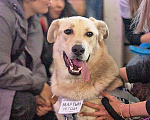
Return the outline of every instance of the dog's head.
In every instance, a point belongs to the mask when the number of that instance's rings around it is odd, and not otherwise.
[[[57,53],[57,57],[60,56],[64,61],[64,62],[68,68],[69,73],[73,75],[78,75],[86,73],[85,75],[82,75],[84,80],[88,82],[89,76],[87,75],[88,71],[88,66],[87,64],[89,60],[96,51],[97,50],[100,48],[99,43],[103,40],[107,38],[108,34],[108,28],[105,22],[97,20],[93,18],[86,18],[78,16],[75,17],[72,17],[60,19],[53,21],[48,31],[48,35],[47,38],[50,43],[51,43],[55,42],[54,47],[54,51],[56,55]],[[55,55],[54,54],[54,59],[55,59]]]

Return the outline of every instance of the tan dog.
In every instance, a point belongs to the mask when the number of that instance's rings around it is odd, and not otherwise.
[[[52,86],[52,90],[55,95],[72,100],[80,100],[89,101],[94,103],[101,104],[101,99],[97,98],[103,90],[111,91],[122,85],[122,83],[118,76],[119,76],[117,65],[107,51],[103,40],[107,38],[108,34],[108,28],[105,22],[97,20],[93,18],[86,19],[88,18],[81,17],[77,17],[73,17],[55,20],[51,25],[48,32],[48,42],[54,42],[53,55],[55,68],[54,69],[53,75],[51,79]],[[94,112],[95,110],[89,107],[83,106],[80,112]],[[94,120],[96,117],[82,117],[78,115],[78,120]],[[55,105],[55,110],[57,114],[60,105],[60,100]],[[59,120],[63,120],[62,115],[56,114]]]

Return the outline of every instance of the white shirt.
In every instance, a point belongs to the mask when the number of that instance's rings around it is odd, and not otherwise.
[[[132,18],[130,10],[129,0],[120,0],[120,10],[121,16],[124,18],[128,18],[126,19],[131,18]]]

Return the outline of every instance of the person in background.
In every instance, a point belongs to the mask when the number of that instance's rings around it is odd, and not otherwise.
[[[135,45],[137,46],[141,44],[141,43],[145,43],[150,42],[150,33],[144,31],[137,33],[134,32],[135,24],[132,24],[132,22],[136,14],[140,4],[142,0],[120,0],[120,11],[123,21],[124,25],[125,37],[126,37],[128,41],[127,45]],[[150,84],[150,83],[146,84],[139,83],[136,83],[132,84],[131,92],[132,92],[134,96],[138,97],[140,100],[141,101],[145,100],[150,99],[150,94],[149,96],[150,88],[149,90]],[[142,61],[143,62],[147,59],[149,55],[137,55],[132,58],[131,59],[127,64],[127,66],[133,65],[137,63],[138,61]],[[125,44],[126,46],[126,43]]]
[[[121,101],[110,95],[105,92],[103,92],[100,94],[104,97],[108,98],[109,102],[109,103],[112,107],[117,113],[119,115],[123,118],[129,118],[135,116],[150,116],[150,99],[148,100],[136,103],[127,104],[123,104]],[[139,61],[134,65],[124,67],[119,69],[121,78],[125,80],[127,82],[134,83],[139,82],[146,83],[150,82],[150,57],[148,57],[144,63]],[[136,28],[136,32],[139,32],[144,31],[149,32],[150,26],[150,6],[150,1],[148,0],[142,0],[142,1],[138,10],[138,13],[135,20],[134,19],[134,23],[138,21],[138,24]],[[84,115],[97,116],[97,120],[103,120],[107,118],[111,118],[109,120],[113,119],[112,118],[108,113],[104,107],[103,105],[98,105],[91,103],[83,103],[88,106],[96,109],[96,112],[90,113],[81,113],[81,115]],[[147,120],[149,120],[150,118],[147,118]]]
[[[3,120],[32,120],[37,111],[38,115],[40,111],[36,108],[38,103],[45,111],[43,115],[52,109],[52,105],[56,102],[57,98],[56,97],[52,98],[52,93],[50,88],[47,83],[48,79],[47,80],[46,72],[44,66],[41,61],[41,56],[43,45],[43,33],[40,24],[39,14],[44,14],[48,11],[48,7],[52,2],[49,0],[0,0],[0,25],[1,23],[0,30],[0,67],[0,119]],[[40,105],[40,100],[44,101],[42,105]]]
[[[41,17],[40,21],[42,28],[44,36],[43,49],[41,57],[42,61],[42,62],[45,66],[47,74],[47,76],[49,80],[48,84],[50,85],[50,79],[51,75],[50,68],[53,60],[52,56],[53,50],[53,45],[52,43],[48,43],[47,38],[47,33],[48,29],[51,24],[52,21],[59,18],[74,16],[76,15],[76,13],[74,9],[70,3],[66,0],[51,0],[51,6],[50,4],[48,12]],[[54,112],[55,111],[51,111],[47,112],[47,108],[42,107],[40,107],[44,105],[44,101],[41,100],[39,106],[37,107],[39,114],[36,115],[33,120],[56,120],[57,118]]]
[[[47,33],[48,29],[51,24],[52,21],[56,19],[66,17],[75,16],[77,15],[76,12],[72,6],[68,1],[69,0],[52,0],[52,3],[50,7],[49,8],[48,14],[47,12],[41,19],[41,24],[42,26],[45,39],[44,40],[43,50],[41,58],[42,58],[42,61],[46,68],[48,78],[50,78],[51,77],[50,68],[51,65],[53,60],[52,55],[53,49],[53,45],[52,43],[48,43],[47,38]]]
[[[137,46],[141,44],[141,43],[145,43],[150,42],[149,35],[150,37],[150,33],[148,33],[144,31],[143,31],[139,33],[135,33],[134,30],[134,29],[136,25],[132,23],[137,12],[137,8],[138,9],[140,4],[142,0],[120,0],[120,12],[123,20],[125,33],[125,37],[127,38],[128,42],[127,44],[133,45],[137,45]],[[146,59],[148,57],[146,56],[141,56],[143,57],[137,56],[132,59],[131,59],[127,65],[131,65],[137,63],[134,61],[140,61],[138,60],[142,61]]]
[[[86,10],[85,17],[90,18],[88,17],[93,17],[98,20],[103,20],[103,0],[85,0],[85,5],[86,9],[85,12]]]
[[[134,26],[131,26],[132,24],[133,19],[135,16],[138,8],[142,0],[120,0],[120,12],[123,20],[125,33],[125,37],[127,38],[129,44],[132,45],[140,45],[142,41],[141,39],[142,35],[146,34],[143,32],[136,34],[134,32]]]

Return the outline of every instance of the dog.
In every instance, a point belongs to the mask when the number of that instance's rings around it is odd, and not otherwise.
[[[112,57],[108,54],[107,49],[104,43],[109,34],[109,29],[104,21],[97,20],[91,17],[87,18],[79,16],[71,17],[66,18],[58,19],[52,22],[51,26],[49,28],[47,38],[50,43],[54,42],[53,51],[54,65],[54,69],[53,74],[51,80],[51,87],[53,94],[61,98],[65,98],[73,101],[82,100],[98,104],[101,104],[101,99],[99,98],[100,92],[105,90],[108,91],[112,91],[119,87],[123,85],[123,83],[120,79],[119,74],[119,70],[115,62]],[[58,114],[59,108],[61,104],[61,101],[57,101],[54,107],[58,120],[63,120],[64,115]],[[93,120],[97,117],[89,116],[80,116],[78,112],[77,117],[78,120]],[[96,110],[83,105],[80,112],[93,112]]]

